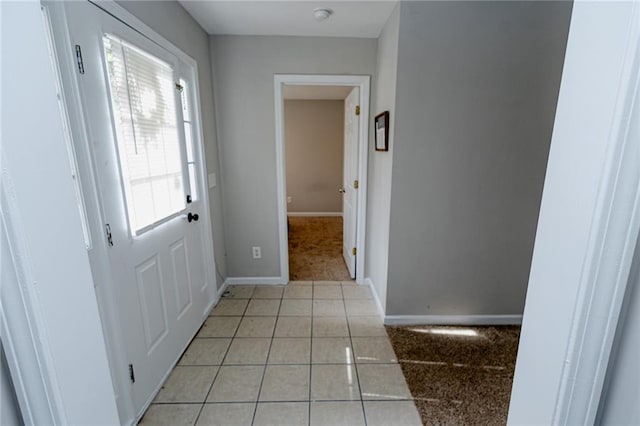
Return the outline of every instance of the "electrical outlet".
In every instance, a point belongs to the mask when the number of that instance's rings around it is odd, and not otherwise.
[[[261,247],[255,246],[253,247],[252,248],[252,253],[253,259],[260,259],[261,257]]]
[[[287,196],[287,202],[288,204],[292,202],[292,198],[291,196]]]

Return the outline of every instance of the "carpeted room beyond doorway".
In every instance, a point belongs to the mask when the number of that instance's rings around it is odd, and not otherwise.
[[[351,279],[342,256],[343,236],[343,221],[341,217],[301,217],[293,216],[288,218],[289,263],[290,275],[290,280],[310,280],[346,281]]]

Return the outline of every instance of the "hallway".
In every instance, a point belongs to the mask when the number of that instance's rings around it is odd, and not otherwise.
[[[204,425],[391,425],[420,425],[421,421],[384,328],[380,320],[369,288],[357,286],[353,281],[293,281],[287,286],[231,286],[204,324],[142,419],[141,424]]]

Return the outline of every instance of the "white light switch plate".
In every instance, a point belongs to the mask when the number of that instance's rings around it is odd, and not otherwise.
[[[216,174],[214,173],[210,173],[208,176],[208,186],[209,188],[213,188],[216,187]]]

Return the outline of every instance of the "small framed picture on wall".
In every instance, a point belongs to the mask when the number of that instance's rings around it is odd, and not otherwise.
[[[375,151],[388,151],[389,125],[389,111],[384,111],[376,116],[374,121],[375,129]]]

